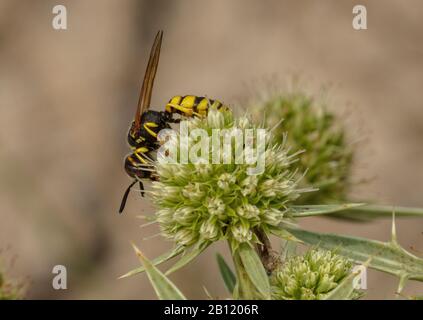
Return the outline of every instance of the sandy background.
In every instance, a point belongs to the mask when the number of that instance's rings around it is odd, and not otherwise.
[[[360,1],[368,9],[368,31],[354,31],[351,25],[353,1],[222,1],[93,1],[59,1],[68,9],[68,31],[55,31],[51,26],[53,1],[0,1],[0,247],[11,246],[8,255],[18,257],[12,274],[31,278],[30,298],[93,298],[136,299],[155,298],[145,276],[117,281],[117,277],[138,264],[129,243],[135,240],[149,258],[157,256],[171,245],[157,237],[146,242],[140,239],[158,232],[155,226],[140,230],[136,215],[153,213],[151,205],[136,194],[130,196],[125,216],[118,216],[116,212],[124,189],[129,181],[122,168],[122,159],[128,151],[125,141],[128,126],[136,106],[140,83],[153,37],[158,29],[164,29],[165,35],[153,100],[158,109],[174,94],[198,94],[218,98],[237,108],[237,102],[250,97],[255,83],[276,75],[276,86],[283,86],[287,78],[298,75],[311,89],[329,85],[334,109],[348,111],[348,125],[358,138],[366,138],[358,152],[356,169],[357,177],[372,179],[369,183],[355,187],[351,196],[357,198],[364,197],[388,204],[422,206],[423,174],[423,111],[421,86],[423,80],[423,3],[418,0],[394,1]],[[214,256],[216,251],[226,252],[226,245],[215,245],[191,265],[171,277],[189,298],[205,298],[202,284],[214,295],[225,297],[224,285],[219,281]],[[366,224],[350,224],[324,219],[306,219],[302,226],[321,231],[333,231],[385,240],[389,237],[390,219]],[[423,252],[423,220],[407,219],[398,222],[399,238],[403,245]],[[371,271],[368,276],[368,298],[391,298],[396,288],[397,279]],[[57,263],[68,267],[68,291],[54,291],[51,285],[52,269]],[[423,291],[423,285],[410,282],[405,292],[411,294]]]

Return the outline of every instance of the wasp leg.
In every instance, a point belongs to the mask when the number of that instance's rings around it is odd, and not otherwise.
[[[184,116],[191,117],[192,115],[201,116],[199,113],[195,112],[190,108],[184,107],[180,105],[169,103],[166,105],[174,109],[180,111]]]
[[[120,215],[123,211],[125,207],[127,199],[128,196],[131,188],[136,184],[137,180],[135,180],[129,185],[124,194],[122,199],[119,211],[119,213]]]
[[[142,182],[143,181],[139,181],[140,190],[142,198],[143,196],[144,198],[145,191],[144,193],[145,188],[144,190],[144,186]]]
[[[170,123],[179,123],[183,120],[180,118],[176,119],[171,119],[167,121]]]
[[[150,151],[145,147],[139,147],[141,148],[137,148],[134,152],[134,155],[144,164],[148,164],[148,161],[144,158],[146,158],[146,152]]]
[[[157,133],[155,133],[152,129],[151,131],[150,127],[156,128],[154,127],[158,127],[158,125],[152,122],[148,122],[143,124],[143,128],[152,136],[156,138],[157,138]]]

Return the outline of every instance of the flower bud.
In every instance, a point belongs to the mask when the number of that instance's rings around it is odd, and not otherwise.
[[[182,188],[182,193],[185,198],[192,200],[200,200],[205,194],[200,188],[200,184],[198,183],[190,183],[188,184]]]
[[[178,231],[177,231],[175,235],[175,241],[179,244],[185,246],[189,246],[193,244],[197,241],[198,237],[198,235],[191,230],[187,229],[182,229]]]
[[[212,218],[211,218],[206,221],[203,222],[200,228],[200,233],[203,238],[209,241],[216,241],[219,239],[220,231],[220,227],[218,224],[216,219]]]
[[[224,213],[225,209],[225,205],[223,201],[219,198],[210,198],[206,201],[206,205],[209,212],[212,216],[215,216],[222,217]]]
[[[236,211],[239,217],[244,218],[249,220],[258,219],[260,212],[260,211],[256,206],[249,204],[245,204],[239,207],[238,207]]]
[[[249,225],[245,223],[238,223],[235,225],[231,226],[231,232],[234,239],[240,243],[247,242],[251,240],[252,238],[252,231]]]
[[[273,272],[271,279],[273,298],[279,300],[289,300],[293,299],[304,300],[316,300],[323,299],[331,291],[339,285],[339,284],[351,271],[352,264],[346,259],[330,251],[326,251],[319,249],[312,249],[302,256],[291,257],[283,265]],[[356,295],[355,291],[351,296],[353,299]]]
[[[217,182],[218,187],[226,191],[227,190],[229,190],[230,185],[235,183],[236,182],[236,178],[232,175],[228,173],[223,173],[225,174],[220,175]]]
[[[196,217],[195,212],[194,214],[195,209],[190,207],[183,207],[178,209],[177,209],[174,214],[173,217],[177,222],[184,226],[188,226],[193,222]]]

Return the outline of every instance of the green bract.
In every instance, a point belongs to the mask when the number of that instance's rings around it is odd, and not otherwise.
[[[351,273],[352,262],[330,251],[326,251],[319,249],[311,249],[305,255],[293,257],[287,260],[283,266],[273,272],[271,279],[272,289],[272,295],[274,299],[281,300],[320,300],[325,298],[329,292],[336,288],[347,275]]]
[[[276,126],[273,133],[276,140],[282,141],[287,133],[287,145],[295,152],[300,150],[305,151],[299,157],[298,168],[303,172],[308,171],[302,182],[319,190],[298,199],[297,204],[316,204],[331,203],[345,200],[350,181],[350,173],[353,155],[352,147],[347,144],[344,129],[340,126],[332,113],[325,109],[325,105],[317,103],[309,96],[300,92],[284,94],[277,94],[270,98],[259,102],[253,103],[252,107],[255,111],[255,118],[263,120],[265,125],[270,128],[276,125],[283,119],[283,126]]]
[[[265,231],[277,227],[282,220],[289,204],[297,199],[303,190],[297,189],[298,173],[291,170],[296,155],[289,155],[284,143],[280,145],[274,143],[268,136],[265,141],[264,158],[264,171],[257,175],[249,175],[247,170],[256,164],[236,163],[235,154],[236,139],[230,139],[231,163],[212,163],[212,154],[207,155],[208,163],[193,163],[190,158],[186,164],[157,162],[156,167],[160,182],[153,182],[153,200],[159,208],[156,214],[157,220],[164,236],[173,240],[179,245],[188,246],[198,243],[211,242],[227,239],[235,249],[241,243],[258,241],[254,232],[256,228]],[[251,123],[247,117],[235,118],[231,111],[219,111],[211,110],[205,119],[195,118],[187,119],[189,131],[202,128],[210,138],[214,129],[226,129],[229,134],[235,130],[251,129],[256,133],[258,129]],[[181,154],[181,133],[178,133],[169,143]],[[187,143],[190,150],[199,140],[190,136]],[[244,155],[244,149],[240,156]]]

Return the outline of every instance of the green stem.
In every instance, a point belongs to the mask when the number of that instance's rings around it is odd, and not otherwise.
[[[280,259],[278,255],[274,253],[269,239],[264,231],[256,228],[255,233],[261,243],[262,244],[256,244],[256,250],[268,275],[270,275],[280,263]]]

